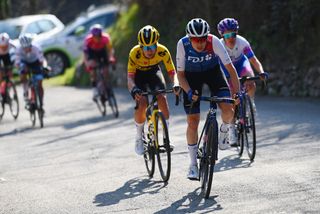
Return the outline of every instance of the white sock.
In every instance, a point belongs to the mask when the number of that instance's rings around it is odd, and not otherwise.
[[[144,123],[139,123],[135,122],[136,128],[136,139],[141,139],[142,138],[142,134],[144,129]]]
[[[28,93],[28,83],[26,82],[24,83],[23,84],[23,90],[24,94]]]
[[[191,163],[190,161],[190,165],[197,165],[197,151],[198,149],[197,144],[193,144],[195,145],[188,145],[188,147],[190,159]]]
[[[230,124],[228,124],[224,122],[223,122],[220,128],[220,131],[226,133],[228,131],[229,125]]]
[[[229,139],[234,139],[232,137],[234,136],[235,130],[235,125],[232,123],[228,124],[227,123],[228,131]]]

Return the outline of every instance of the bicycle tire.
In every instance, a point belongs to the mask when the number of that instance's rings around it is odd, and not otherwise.
[[[171,158],[170,143],[168,129],[166,121],[162,112],[157,112],[155,116],[156,123],[155,126],[154,133],[156,144],[156,152],[158,165],[160,173],[161,176],[163,181],[166,182],[169,180],[171,171]]]
[[[243,141],[244,139],[244,144],[246,147],[248,155],[250,159],[250,161],[253,161],[255,157],[256,151],[256,136],[255,121],[254,112],[251,100],[248,94],[245,97],[245,112],[246,116],[244,128],[243,134],[244,132]],[[249,133],[252,134],[252,140],[251,142],[248,138]]]
[[[235,115],[235,123],[237,138],[237,147],[238,155],[241,157],[243,153],[244,148],[243,141],[243,129],[244,131],[243,124],[241,122],[241,117],[242,119],[241,113],[242,111],[239,110],[240,107],[242,107],[242,105],[238,105],[236,106]]]
[[[218,153],[218,126],[217,121],[214,120],[214,121],[208,123],[208,132],[207,130],[208,139],[206,143],[205,144],[203,153],[204,155],[202,158],[202,163],[200,175],[201,187],[201,192],[204,198],[208,199],[210,195],[212,184],[213,178],[214,168]]]
[[[111,109],[115,118],[118,118],[119,114],[118,107],[117,103],[116,98],[115,96],[112,88],[110,88],[106,91],[108,91],[108,102]]]
[[[33,104],[32,107],[31,106],[29,111],[30,113],[30,118],[32,125],[32,127],[34,127],[36,123],[36,120],[35,107]]]
[[[42,106],[43,108],[41,96],[40,95],[39,88],[38,86],[35,90],[36,107],[36,109],[38,116],[40,126],[42,129],[44,125],[43,118],[43,111]]]
[[[149,140],[144,141],[144,155],[143,153],[144,160],[148,175],[151,179],[153,177],[155,169],[155,149],[154,144],[151,139],[147,139]]]
[[[9,104],[11,114],[15,120],[16,119],[17,119],[19,115],[19,102],[17,93],[15,85],[12,81],[9,81],[8,88]],[[13,93],[11,96],[11,92]]]
[[[2,120],[5,110],[5,101],[1,94],[0,95],[0,100],[1,98],[0,103],[0,120]]]
[[[102,116],[105,116],[106,114],[106,110],[105,99],[101,94],[96,101],[97,102],[95,102],[98,108],[98,109]]]

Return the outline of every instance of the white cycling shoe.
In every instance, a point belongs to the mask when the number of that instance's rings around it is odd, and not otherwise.
[[[198,166],[196,165],[191,165],[189,168],[189,169],[188,173],[187,178],[191,180],[198,180],[199,178],[199,173]]]
[[[222,124],[220,128],[219,138],[218,142],[219,140],[219,148],[220,150],[224,150],[228,148],[229,147],[228,142],[228,129],[227,125],[223,124]]]
[[[143,139],[136,139],[135,144],[135,151],[137,155],[143,155],[144,153],[144,143]]]

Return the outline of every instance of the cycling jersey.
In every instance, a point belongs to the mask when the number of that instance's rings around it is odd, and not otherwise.
[[[198,52],[194,50],[192,46],[188,36],[186,36],[179,40],[177,47],[177,56],[176,58],[178,71],[195,72],[202,72],[206,71],[211,70],[218,64],[220,60],[223,64],[227,64],[231,63],[230,57],[221,43],[217,37],[209,33],[207,44],[204,51]]]
[[[112,45],[111,43],[110,36],[108,34],[104,33],[102,33],[101,38],[98,40],[95,39],[92,34],[90,34],[85,38],[84,45],[84,50],[85,52],[89,50],[87,49],[90,49],[94,51],[98,51],[102,49],[108,48],[110,47],[111,49]]]
[[[223,39],[219,39],[225,47],[235,67],[239,77],[246,76],[253,76],[253,71],[250,65],[250,63],[248,59],[252,58],[254,56],[254,52],[253,52],[249,43],[245,38],[239,35],[237,35],[235,45],[232,49],[226,46],[225,42]],[[228,72],[224,66],[223,65],[221,66],[227,78],[229,78],[230,77]]]
[[[17,48],[16,53],[15,65],[16,64],[18,66],[22,63],[32,63],[38,61],[42,62],[41,63],[45,60],[43,54],[42,50],[37,46],[33,45],[32,44],[31,51],[27,52],[21,47]]]
[[[170,53],[166,47],[158,43],[156,52],[154,57],[149,59],[150,58],[147,58],[143,55],[142,50],[139,45],[137,45],[131,49],[130,54],[129,52],[128,71],[128,75],[130,75],[134,76],[137,70],[145,71],[152,70],[157,70],[159,69],[159,65],[162,61],[163,62],[167,71],[169,75],[173,75],[175,71],[175,67],[172,61],[172,59]]]
[[[15,48],[15,47],[11,42],[10,40],[9,45],[7,49],[4,49],[0,48],[0,56],[9,54],[11,48]]]

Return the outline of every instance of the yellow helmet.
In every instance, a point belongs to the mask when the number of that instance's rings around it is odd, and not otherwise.
[[[150,25],[147,25],[140,29],[140,31],[138,33],[138,41],[139,45],[144,46],[149,46],[153,45],[157,43],[160,37],[160,35],[156,28]]]

